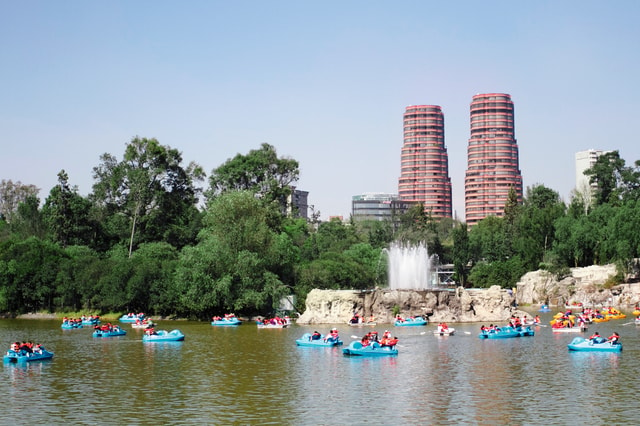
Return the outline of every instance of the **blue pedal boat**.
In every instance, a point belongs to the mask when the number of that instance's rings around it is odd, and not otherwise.
[[[402,320],[396,320],[394,323],[395,326],[424,326],[428,324],[428,321],[422,317],[417,317],[413,318],[409,318]]]
[[[495,339],[510,338],[530,336],[534,336],[535,332],[529,327],[520,327],[514,328],[509,326],[505,326],[497,330],[483,330],[478,336],[479,338],[484,339]]]
[[[80,322],[64,322],[61,324],[61,328],[69,330],[70,329],[76,329],[83,328],[83,324]]]
[[[214,326],[237,326],[242,324],[242,323],[238,318],[234,317],[230,318],[223,318],[211,321],[211,325]]]
[[[602,337],[596,338],[592,340],[581,338],[583,337],[575,337],[568,345],[569,351],[594,351],[617,352],[622,352],[622,344],[618,343],[613,344]]]
[[[114,329],[106,331],[101,330],[97,329],[92,334],[94,338],[113,337],[126,335],[126,331],[122,329],[116,328],[118,329]]]
[[[142,321],[147,317],[143,314],[123,314],[119,319],[120,322],[127,323],[135,323],[137,319],[138,320]]]
[[[301,338],[296,340],[296,346],[321,347],[331,347],[343,345],[343,341],[339,337],[336,339],[329,337],[325,339],[325,335],[321,335],[319,339],[312,339],[312,333],[304,333]]]
[[[54,354],[41,347],[40,349],[33,352],[28,352],[21,350],[16,351],[12,350],[7,351],[6,355],[2,358],[4,363],[25,363],[29,362],[47,360],[52,359]]]
[[[100,322],[101,322],[99,318],[93,317],[95,318],[87,318],[82,320],[82,324],[85,325],[90,325],[92,326],[100,324]]]
[[[184,340],[185,336],[180,330],[175,329],[168,333],[166,330],[159,330],[154,333],[156,334],[145,334],[142,339],[143,342],[171,342],[171,341],[175,342]]]
[[[381,356],[394,356],[398,354],[398,350],[394,347],[386,346],[381,346],[379,343],[375,342],[372,343],[367,346],[363,346],[361,342],[357,341],[352,341],[348,347],[343,349],[343,355],[354,356],[376,357]]]

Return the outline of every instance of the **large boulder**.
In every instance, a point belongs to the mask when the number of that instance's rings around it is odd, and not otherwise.
[[[358,311],[358,307],[362,302],[362,298],[359,292],[348,290],[323,290],[315,289],[308,293],[305,304],[306,308],[303,314],[298,318],[297,322],[305,324],[340,323],[346,323],[352,316],[354,312]]]
[[[609,280],[617,275],[617,269],[614,264],[608,265],[596,265],[580,268],[571,268],[569,276],[559,279],[550,272],[538,270],[525,274],[517,284],[516,299],[519,304],[548,304],[556,306],[569,305],[581,303],[585,306],[615,306],[619,308],[631,307],[640,304],[640,283],[635,283],[608,285]]]
[[[571,268],[569,276],[560,279],[550,272],[541,270],[530,272],[524,275],[517,284],[516,299],[519,304],[542,304],[561,305],[575,303],[581,303],[585,305],[612,304],[617,304],[613,297],[619,292],[611,288],[605,288],[605,283],[617,274],[615,265],[594,266],[580,268]]]
[[[515,309],[515,297],[511,291],[502,289],[497,285],[488,289],[465,289],[460,287],[454,290],[388,290],[378,289],[369,291],[333,290],[313,290],[307,295],[305,311],[297,321],[302,324],[345,323],[356,313],[366,318],[373,316],[378,323],[393,323],[395,311],[404,317],[413,316],[424,316],[433,322],[498,322],[508,320],[511,315],[525,315]]]

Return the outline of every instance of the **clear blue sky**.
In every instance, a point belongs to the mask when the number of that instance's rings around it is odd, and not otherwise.
[[[477,93],[508,92],[515,103],[516,132],[525,187],[540,183],[558,191],[566,201],[575,184],[574,153],[588,148],[618,150],[629,166],[640,157],[637,125],[640,108],[640,1],[400,1],[208,1],[155,1],[6,1],[0,16],[0,178],[39,186],[44,201],[62,168],[84,196],[92,190],[92,169],[105,151],[121,159],[126,145],[134,136],[151,137],[182,152],[186,164],[194,160],[209,173],[234,155],[258,148],[263,141],[276,147],[278,154],[300,161],[300,189],[309,191],[309,201],[326,219],[331,215],[350,216],[352,196],[367,192],[397,192],[402,134],[402,115],[407,105],[434,104],[443,107],[455,212],[464,219],[464,180],[471,97]]]

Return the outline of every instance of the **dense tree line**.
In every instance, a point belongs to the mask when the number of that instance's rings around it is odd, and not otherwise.
[[[640,251],[640,237],[634,232],[640,220],[638,164],[627,168],[616,152],[607,154],[588,173],[597,190],[594,195],[576,193],[566,206],[556,192],[539,184],[528,189],[521,204],[513,191],[505,207],[505,217],[488,217],[472,228],[451,219],[435,219],[419,204],[390,221],[329,221],[305,220],[288,213],[287,199],[300,174],[296,160],[278,157],[275,148],[267,143],[245,155],[239,154],[211,172],[206,189],[199,186],[207,176],[197,163],[184,164],[180,152],[153,139],[135,137],[127,144],[122,160],[105,153],[93,170],[94,184],[89,196],[80,195],[63,169],[58,175],[58,183],[41,203],[34,186],[3,180],[0,184],[0,311],[16,314],[33,311],[147,312],[155,315],[203,318],[231,311],[244,314],[270,314],[285,295],[296,294],[300,310],[310,289],[364,289],[387,286],[385,250],[394,239],[409,243],[426,242],[430,252],[438,255],[440,262],[454,264],[458,283],[469,286],[513,285],[523,273],[543,267],[561,274],[569,267],[616,262],[627,272]]]

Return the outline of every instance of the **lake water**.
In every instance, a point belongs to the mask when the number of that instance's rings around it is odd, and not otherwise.
[[[640,327],[625,324],[633,320],[631,316],[626,319],[591,325],[587,335],[596,330],[605,335],[618,330],[625,348],[622,353],[569,353],[566,346],[578,333],[552,333],[550,327],[538,327],[534,337],[499,340],[482,340],[477,337],[480,324],[452,324],[458,334],[448,337],[433,336],[434,325],[419,327],[377,326],[380,335],[386,327],[400,338],[399,356],[377,359],[344,357],[341,349],[296,347],[295,339],[315,329],[325,334],[333,325],[293,326],[288,329],[259,329],[251,322],[238,327],[212,327],[209,323],[160,321],[157,329],[181,329],[187,337],[183,343],[141,343],[142,331],[123,325],[129,334],[114,338],[92,338],[91,329],[61,330],[59,320],[0,320],[0,345],[24,339],[40,343],[55,353],[54,360],[25,365],[3,365],[0,393],[4,398],[0,424],[66,424],[133,425],[137,424],[286,425],[447,425],[451,424],[480,425],[636,424],[640,414],[635,388],[639,376]],[[374,328],[337,325],[345,344]],[[553,314],[543,314],[544,325]]]

